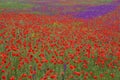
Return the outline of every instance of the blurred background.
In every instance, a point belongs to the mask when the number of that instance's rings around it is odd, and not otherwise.
[[[76,18],[91,19],[91,18],[100,17],[109,13],[110,13],[115,10],[120,6],[120,0],[0,0],[0,12],[16,12],[17,14],[17,12],[21,13],[19,12],[26,13],[31,13],[45,15],[71,15]]]

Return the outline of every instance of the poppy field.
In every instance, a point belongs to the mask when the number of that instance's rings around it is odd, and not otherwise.
[[[70,15],[45,15],[25,13],[19,12],[20,13],[12,12],[1,12],[0,15],[0,80],[120,80],[120,13],[119,15],[120,7],[119,5],[116,9],[111,12],[107,14],[102,15],[102,17],[98,17],[90,19],[77,18]],[[95,0],[93,0],[94,3]]]

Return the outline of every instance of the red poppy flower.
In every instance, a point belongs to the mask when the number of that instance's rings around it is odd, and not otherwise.
[[[116,74],[112,73],[109,75],[113,78],[116,76],[114,75]]]
[[[55,74],[53,75],[51,75],[50,78],[55,79],[57,78],[57,75]]]
[[[77,67],[73,65],[70,65],[70,69],[73,70]]]
[[[15,76],[13,76],[9,79],[11,80],[15,80]]]
[[[74,75],[80,76],[81,73],[76,71],[72,73],[76,74]]]
[[[4,80],[6,80],[6,76],[3,75],[2,78]]]

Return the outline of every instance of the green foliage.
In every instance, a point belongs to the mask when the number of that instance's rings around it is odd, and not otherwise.
[[[23,9],[32,8],[33,6],[34,5],[28,4],[26,4],[17,2],[13,2],[9,1],[11,2],[7,1],[9,2],[0,2],[0,8],[15,9]]]

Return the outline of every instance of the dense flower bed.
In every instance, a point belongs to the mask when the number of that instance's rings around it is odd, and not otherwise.
[[[107,25],[103,27],[100,22],[96,20],[96,24],[92,24],[94,20],[90,22],[84,21],[86,20],[75,19],[71,17],[62,16],[62,18],[55,16],[42,16],[30,14],[25,14],[5,13],[1,13],[0,16],[0,76],[1,80],[119,80],[120,78],[120,33],[118,29],[118,25],[108,27],[110,26]]]

